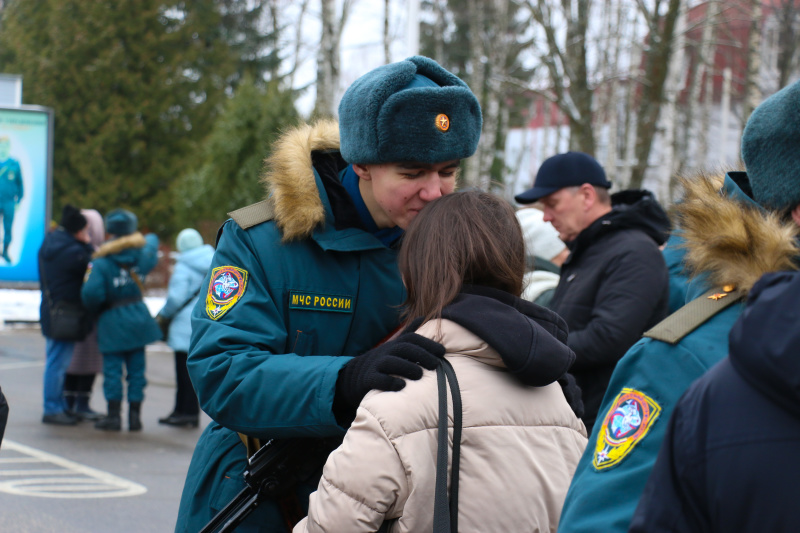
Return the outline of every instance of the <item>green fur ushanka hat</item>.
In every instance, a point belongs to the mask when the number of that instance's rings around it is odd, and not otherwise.
[[[376,68],[356,80],[344,94],[339,107],[340,152],[348,163],[366,164],[412,162],[431,164],[470,157],[475,151],[480,137],[482,118],[479,102],[466,83],[427,57],[414,56],[405,60]]]
[[[741,151],[755,200],[765,208],[778,211],[788,210],[800,204],[800,121],[797,116],[800,109],[800,81],[786,87],[769,97],[755,109],[748,120],[742,136]]]
[[[124,209],[114,209],[107,214],[105,220],[105,228],[107,233],[119,236],[129,235],[137,231],[138,225],[138,219],[135,214]]]

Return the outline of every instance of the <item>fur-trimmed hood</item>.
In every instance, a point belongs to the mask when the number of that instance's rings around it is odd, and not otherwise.
[[[97,251],[93,254],[93,259],[119,254],[128,250],[136,249],[137,250],[143,248],[147,242],[143,235],[139,231],[129,235],[123,236],[103,243]]]
[[[272,152],[265,162],[265,170],[260,180],[266,189],[266,195],[273,208],[275,222],[283,233],[283,240],[288,241],[305,238],[311,234],[314,229],[325,221],[325,209],[318,190],[314,174],[311,155],[312,151],[339,150],[339,133],[338,122],[331,120],[321,120],[311,125],[305,124],[284,133],[272,146]]]
[[[681,182],[685,192],[683,200],[676,206],[678,223],[685,241],[686,255],[684,261],[693,273],[705,273],[713,286],[733,285],[739,290],[747,292],[764,273],[797,269],[794,261],[800,252],[797,241],[798,228],[791,220],[783,222],[778,214],[763,209],[745,195],[732,178],[733,174],[746,181],[745,173],[732,173],[726,176],[701,173],[692,177],[682,178]]]

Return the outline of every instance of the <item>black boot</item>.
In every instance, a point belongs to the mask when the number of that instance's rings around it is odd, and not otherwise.
[[[129,431],[138,431],[142,430],[142,425],[140,415],[141,406],[141,402],[131,402],[129,408]]]
[[[64,396],[65,402],[67,407],[65,412],[70,415],[77,418],[75,411],[76,401],[76,397],[77,393],[72,391],[68,391],[64,390]]]
[[[111,400],[108,403],[108,414],[95,423],[95,428],[97,429],[111,431],[121,431],[121,401]]]
[[[199,414],[182,414],[174,412],[159,420],[160,424],[178,427],[198,427],[199,423]]]
[[[97,420],[102,419],[103,415],[91,409],[89,404],[90,394],[88,393],[76,393],[74,401],[74,410],[73,415],[85,420]]]

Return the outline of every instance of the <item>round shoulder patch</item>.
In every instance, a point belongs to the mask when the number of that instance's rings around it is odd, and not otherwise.
[[[217,320],[225,314],[240,300],[246,289],[248,277],[248,272],[242,269],[232,266],[223,266],[212,269],[212,271],[206,299],[206,310],[207,314],[211,319]]]
[[[647,433],[661,412],[661,407],[651,398],[639,391],[624,387],[614,400],[606,414],[599,430],[592,463],[595,469],[602,470],[620,463],[643,438]]]

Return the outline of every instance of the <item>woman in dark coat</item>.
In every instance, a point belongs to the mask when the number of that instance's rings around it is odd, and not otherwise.
[[[66,373],[64,384],[64,395],[68,408],[68,412],[79,419],[94,420],[101,418],[102,414],[92,410],[90,406],[90,398],[94,382],[97,374],[102,372],[103,366],[103,358],[98,346],[96,323],[84,340],[75,343],[71,361]],[[105,240],[105,233],[103,219],[98,211],[91,209],[84,209],[80,211],[87,221],[87,229],[92,247],[96,251]]]

